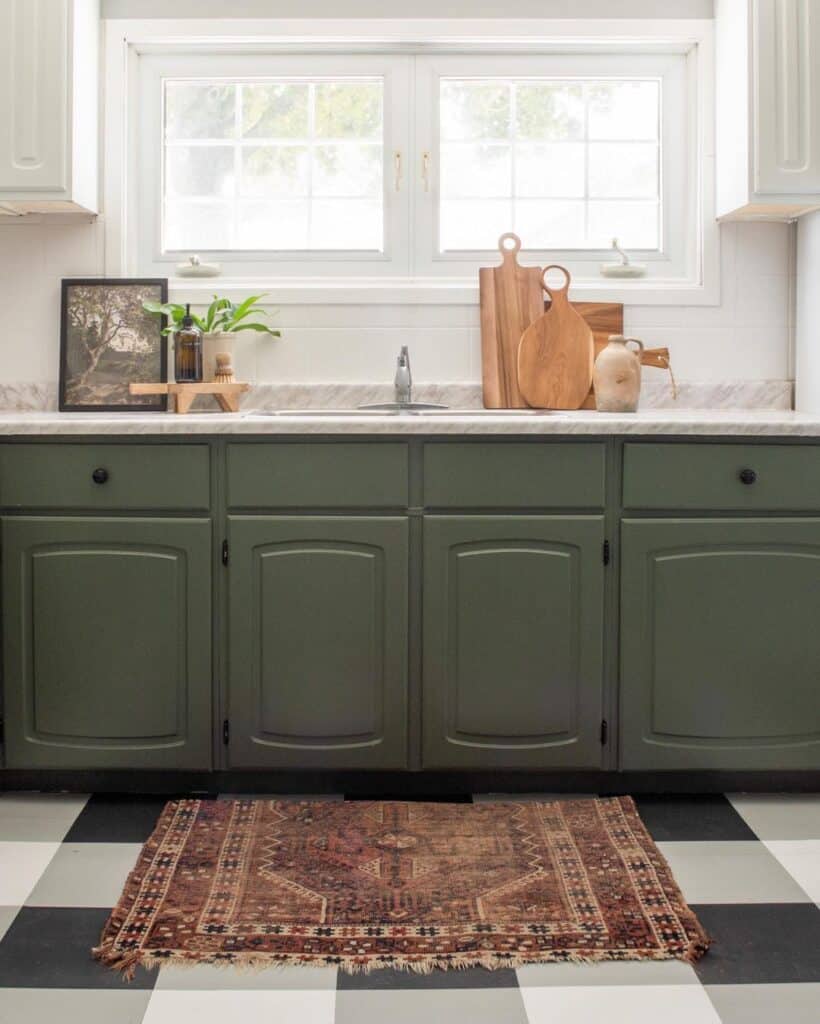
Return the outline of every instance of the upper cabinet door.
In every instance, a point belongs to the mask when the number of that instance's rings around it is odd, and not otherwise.
[[[69,6],[66,0],[5,0],[0,9],[0,131],[0,193],[62,191],[68,188],[67,158],[69,39]]]
[[[755,40],[756,112],[755,190],[764,195],[812,195],[820,203],[820,10],[815,0],[756,0]]]
[[[744,770],[820,768],[820,628],[820,519],[624,520],[622,527],[621,678],[621,766],[626,769],[687,769]]]
[[[7,766],[14,768],[135,768],[208,769],[211,763],[211,678],[210,521],[189,519],[7,517],[2,522],[4,671]]]
[[[785,221],[820,207],[820,19],[817,0],[715,0],[716,59],[716,205],[718,217],[729,219],[757,218]]]
[[[407,519],[398,517],[253,517],[230,517],[229,650],[230,767],[265,767],[402,768],[406,766],[407,605]]]
[[[0,205],[8,212],[96,212],[98,204],[97,190],[99,63],[99,0],[4,0],[0,7]]]
[[[603,604],[603,518],[595,516],[559,517],[533,516],[429,516],[424,523],[424,624],[423,645],[424,765],[428,768],[500,768],[601,767]]]

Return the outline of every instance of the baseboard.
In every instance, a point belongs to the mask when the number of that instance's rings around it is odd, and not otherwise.
[[[494,792],[509,793],[607,793],[616,794],[758,792],[820,792],[820,770],[750,772],[678,771],[656,772],[561,771],[545,772],[519,771],[445,772],[277,771],[169,772],[130,770],[0,770],[0,791],[26,790],[80,792],[110,792],[163,795],[236,793],[303,794],[337,793],[411,799]]]

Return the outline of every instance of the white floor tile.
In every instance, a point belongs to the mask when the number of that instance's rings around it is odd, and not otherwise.
[[[764,840],[805,839],[820,839],[820,794],[727,794],[732,804],[759,838]]]
[[[820,904],[820,840],[766,840],[765,845],[813,901]],[[820,1016],[820,1006],[818,1006],[818,1016]]]
[[[3,989],[0,993],[0,1024],[107,1024],[141,1024],[150,994],[149,990],[129,989],[124,985],[121,990],[51,989]]]
[[[294,990],[306,992],[321,991],[335,991],[337,983],[337,969],[332,967],[288,966],[271,966],[265,969],[244,971],[231,967],[208,964],[199,964],[192,967],[182,967],[167,965],[160,968],[155,988],[161,990]]]
[[[820,984],[805,983],[801,984],[781,984],[713,985],[706,988],[707,993],[718,1011],[722,1024],[816,1024],[820,1016]]]
[[[89,799],[88,795],[61,794],[19,793],[0,793],[0,841],[33,841],[56,842],[61,841]]]
[[[227,1022],[269,1022],[277,1024],[334,1024],[336,992],[330,991],[196,991],[171,991],[154,989],[142,1024],[179,1024],[190,1021],[199,1024],[223,1024]]]
[[[18,906],[24,904],[30,893],[59,848],[59,842],[0,842],[0,905]]]
[[[121,843],[79,843],[61,845],[25,902],[27,906],[73,907],[113,907],[120,899],[127,876],[135,866],[142,848],[141,844]]]
[[[596,1021],[604,1021],[608,1024],[720,1024],[720,1018],[702,987],[689,985],[675,986],[657,986],[531,987],[523,988],[521,992],[530,1024],[589,1024]]]
[[[573,986],[650,986],[691,984],[699,985],[699,981],[692,965],[680,960],[634,961],[617,962],[613,961],[587,964],[557,963],[530,964],[516,970],[519,986],[546,986],[568,987]]]
[[[669,863],[674,876],[687,902],[695,904],[720,903],[784,903],[807,902],[806,894],[789,873],[760,841],[664,842],[656,844]]]

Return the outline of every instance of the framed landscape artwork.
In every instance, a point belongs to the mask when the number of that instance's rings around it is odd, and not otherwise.
[[[59,407],[60,411],[167,411],[167,395],[132,396],[129,391],[130,382],[167,382],[167,344],[161,333],[164,319],[145,312],[141,305],[146,301],[167,302],[167,279],[63,279],[62,291]]]

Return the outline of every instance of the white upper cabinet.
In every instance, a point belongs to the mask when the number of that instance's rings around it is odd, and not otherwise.
[[[98,212],[98,180],[99,0],[0,0],[0,213]]]
[[[729,219],[749,218],[790,219],[820,207],[820,4],[815,0],[716,0],[716,44],[717,216]]]

